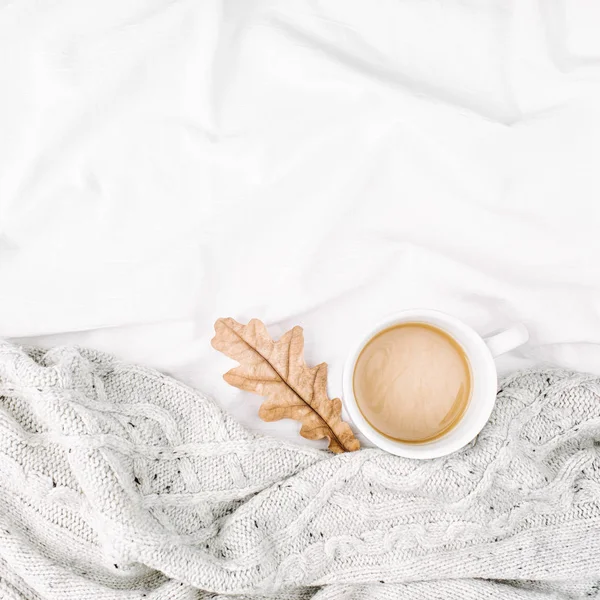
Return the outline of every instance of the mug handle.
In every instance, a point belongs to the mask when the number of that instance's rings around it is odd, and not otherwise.
[[[506,353],[522,345],[528,341],[529,335],[527,328],[522,324],[516,324],[507,329],[483,338],[493,357]]]

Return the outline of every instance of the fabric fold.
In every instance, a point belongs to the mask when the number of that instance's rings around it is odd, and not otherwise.
[[[597,443],[600,426],[600,380],[594,376],[555,370],[522,372],[503,381],[492,417],[474,444],[449,457],[428,461],[412,461],[371,449],[338,456],[250,433],[206,396],[156,371],[126,364],[113,357],[83,348],[34,349],[0,344],[0,580],[13,597],[69,600],[90,597],[111,599],[216,598],[348,598],[579,598],[596,594],[600,575],[600,466]]]

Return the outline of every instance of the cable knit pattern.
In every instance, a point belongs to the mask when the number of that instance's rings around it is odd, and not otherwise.
[[[503,382],[492,418],[474,444],[447,458],[417,462],[370,450],[338,456],[249,433],[202,394],[158,372],[126,364],[98,352],[75,348],[27,349],[0,343],[0,597],[10,599],[103,600],[124,599],[173,600],[218,598],[299,600],[394,599],[595,598],[600,584],[600,461],[596,440],[600,438],[600,379],[594,376],[551,370],[517,374]]]

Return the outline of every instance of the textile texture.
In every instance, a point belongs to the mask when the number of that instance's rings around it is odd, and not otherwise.
[[[125,364],[110,356],[80,348],[29,349],[1,343],[0,356],[0,597],[11,599],[93,600],[243,598],[312,599],[484,599],[595,598],[600,580],[600,463],[597,442],[600,432],[600,378],[552,369],[518,374],[503,381],[492,418],[474,443],[450,457],[428,461],[411,461],[370,449],[339,456],[250,433],[203,395],[158,372]]]

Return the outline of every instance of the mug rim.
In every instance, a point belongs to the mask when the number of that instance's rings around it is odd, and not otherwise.
[[[496,401],[497,387],[497,371],[494,359],[482,336],[462,320],[447,313],[437,310],[412,308],[393,313],[380,320],[365,333],[352,345],[344,366],[343,375],[343,404],[354,427],[372,443],[378,447],[390,453],[408,458],[427,459],[442,457],[452,453],[469,444],[478,434],[488,421]],[[473,352],[468,352],[460,339],[456,339],[455,335],[436,323],[429,323],[428,319],[440,321],[464,333],[477,348],[477,357],[484,362],[484,366],[479,365],[478,369],[486,372],[481,374],[483,380],[479,382],[481,388],[480,395],[485,395],[482,401],[488,403],[480,408],[479,416],[472,418],[470,423],[461,433],[455,434],[449,443],[449,434],[465,421],[467,412],[457,426],[437,439],[419,444],[407,444],[388,437],[376,430],[365,418],[359,408],[354,393],[353,378],[356,363],[364,347],[381,331],[407,321],[418,322],[420,318],[426,323],[439,327],[461,345],[469,361],[472,379],[475,380],[475,366],[472,358]],[[473,394],[468,402],[474,401]],[[477,402],[482,402],[480,397]]]

